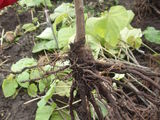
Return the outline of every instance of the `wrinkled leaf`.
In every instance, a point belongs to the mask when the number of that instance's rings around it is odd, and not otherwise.
[[[42,68],[42,69],[47,72],[48,71],[50,71],[53,67],[51,65],[47,65]]]
[[[37,95],[37,90],[38,92],[37,86],[33,83],[31,84],[30,84],[27,90],[29,96],[34,97],[38,96]]]
[[[157,30],[153,27],[147,27],[147,28],[144,32],[145,39],[151,42],[158,44],[160,44],[160,30]]]
[[[39,90],[41,93],[44,92],[44,91],[46,87],[46,85],[43,81],[43,80],[44,79],[40,80],[38,85],[39,89]]]
[[[38,69],[33,69],[32,71],[31,69],[30,75],[30,79],[34,79],[39,78],[41,77],[40,72]]]
[[[26,23],[28,24],[24,24],[22,27],[22,29],[26,30],[25,31],[25,33],[33,31],[37,29],[37,27],[32,23]]]
[[[25,71],[23,72],[22,73],[18,75],[16,79],[18,83],[21,87],[28,88],[29,84],[29,82],[22,83],[24,82],[22,81],[29,80],[29,73],[26,71]]]
[[[32,52],[35,53],[39,52],[43,50],[52,50],[57,48],[56,44],[54,40],[49,40],[51,41],[42,41],[36,44],[33,48]]]
[[[58,82],[55,88],[55,93],[61,96],[65,96],[69,97],[70,95],[70,89],[72,82],[68,82],[58,81]]]
[[[13,72],[17,72],[22,70],[23,68],[28,67],[34,66],[38,64],[37,63],[35,59],[31,58],[24,58],[20,60],[11,66],[11,69]]]
[[[5,78],[2,85],[2,89],[5,97],[9,97],[14,95],[16,93],[16,89],[18,86],[18,85],[15,79],[14,80],[14,75],[10,74],[6,79]]]

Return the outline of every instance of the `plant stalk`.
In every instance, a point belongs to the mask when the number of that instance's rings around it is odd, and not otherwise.
[[[75,0],[74,3],[75,1],[75,5],[76,19],[76,38],[74,42],[77,43],[75,42],[80,42],[81,41],[84,45],[85,43],[85,27],[84,16],[84,12],[83,8],[84,10],[84,5],[83,0]]]

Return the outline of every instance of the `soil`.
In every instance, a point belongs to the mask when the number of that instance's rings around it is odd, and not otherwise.
[[[25,102],[31,100],[31,99],[28,95],[24,93],[26,91],[20,91],[16,98],[14,99],[11,98],[9,99],[4,98],[1,87],[0,90],[0,120],[34,120],[35,116],[36,106],[37,106],[35,101],[26,105],[24,105]],[[33,33],[29,33],[27,34],[26,34],[21,37],[20,38],[18,43],[13,43],[8,45],[5,49],[1,49],[0,52],[0,62],[7,60],[7,62],[1,66],[0,65],[0,69],[4,69],[6,70],[10,69],[10,66],[18,60],[25,57],[32,57],[33,55],[31,50],[34,43],[33,38],[34,34]],[[0,16],[0,36],[3,28],[6,31],[11,31],[15,30],[16,26],[19,25],[19,21],[17,17],[16,18],[16,14],[15,9],[11,8],[6,12]],[[158,29],[160,29],[160,18],[158,14],[154,13],[154,14],[146,16],[141,21],[137,22],[135,19],[133,23],[132,23],[134,27],[139,27],[143,29],[143,30],[148,26],[152,26]],[[25,12],[19,15],[21,25],[22,24],[30,22],[31,22],[31,16],[30,12]],[[120,4],[126,5],[125,6],[129,9],[135,8],[132,6],[134,5],[133,0],[120,0]],[[151,44],[147,42],[148,45],[152,48],[158,52],[160,52],[160,48],[157,45]],[[0,87],[1,85],[3,80],[7,74],[8,73],[1,72],[0,75]],[[137,59],[143,63],[144,61],[144,56],[142,56],[138,54]],[[149,63],[149,59],[146,63],[147,64]]]
[[[25,102],[30,100],[31,99],[28,95],[23,92],[25,91],[20,91],[17,97],[14,99],[11,98],[9,99],[4,98],[1,87],[0,89],[0,120],[34,120],[35,113],[36,109],[36,102],[33,102],[29,104],[25,105],[24,104]],[[34,56],[32,54],[33,38],[33,34],[29,33],[22,36],[17,43],[13,43],[8,45],[4,48],[0,50],[0,60],[1,62],[7,60],[7,61],[0,69],[9,70],[11,65],[20,59],[26,57],[30,57]],[[10,8],[9,10],[2,15],[0,17],[0,24],[1,28],[5,29],[5,31],[14,31],[17,25],[19,25],[18,18],[16,17],[16,13],[14,9]],[[31,16],[29,12],[26,12],[19,15],[19,16],[21,24],[31,22]],[[0,87],[1,85],[3,80],[7,74],[8,73],[2,72],[0,74]],[[2,30],[3,29],[0,29],[0,34]]]

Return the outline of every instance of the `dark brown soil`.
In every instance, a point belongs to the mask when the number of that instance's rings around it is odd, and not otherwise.
[[[25,102],[31,99],[29,96],[22,91],[21,91],[15,99],[6,99],[3,95],[1,87],[0,90],[0,120],[34,120],[35,113],[36,109],[36,102],[33,102],[29,104],[25,105],[24,104]],[[5,47],[5,48],[0,50],[0,60],[1,62],[7,60],[9,60],[7,62],[0,67],[0,69],[9,70],[11,65],[20,59],[26,57],[31,57],[32,55],[33,38],[33,35],[29,33],[29,34],[24,35],[20,38],[18,43],[13,43],[6,46]],[[16,12],[11,8],[1,16],[0,17],[0,28],[1,26],[0,32],[1,34],[1,30],[4,29],[7,31],[15,30],[16,26],[20,24],[19,23],[18,20],[16,16]],[[31,16],[29,12],[26,12],[19,15],[19,16],[21,24],[26,23],[31,21]],[[1,85],[3,80],[7,73],[0,72],[0,87]]]
[[[36,109],[36,102],[33,102],[29,104],[25,105],[24,104],[25,102],[30,100],[31,99],[28,95],[23,92],[20,92],[18,96],[14,99],[8,99],[4,98],[3,93],[2,95],[2,90],[0,89],[1,93],[0,91],[0,120],[34,120],[35,113]]]
[[[2,31],[2,29],[6,29],[4,30],[7,31],[15,30],[16,26],[20,24],[24,24],[25,23],[33,21],[31,19],[31,13],[29,12],[25,12],[21,14],[18,15],[18,13],[16,13],[15,9],[11,8],[8,9],[8,10],[3,13],[3,15],[0,15],[0,34]],[[18,19],[19,16],[19,21]]]

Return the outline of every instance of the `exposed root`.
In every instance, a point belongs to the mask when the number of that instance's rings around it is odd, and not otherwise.
[[[141,21],[144,17],[145,19],[145,17],[150,15],[154,12],[160,15],[160,1],[156,0],[135,0],[135,5],[134,10],[136,14],[136,18],[137,22]]]
[[[138,21],[142,20],[142,18],[147,16],[148,15],[152,13],[152,8],[151,10],[152,2],[151,4],[150,0],[135,0],[135,8],[134,6],[136,15],[136,20]]]
[[[152,70],[148,69],[145,70],[140,67],[136,67],[132,65],[129,65],[121,63],[117,64],[113,62],[100,62],[94,60],[89,49],[81,46],[81,43],[74,43],[74,45],[71,45],[71,50],[69,54],[69,58],[72,64],[73,76],[76,79],[72,86],[70,100],[70,108],[72,120],[74,120],[73,114],[72,103],[76,98],[73,97],[73,91],[77,89],[78,92],[76,97],[78,96],[82,101],[80,105],[78,115],[81,120],[90,120],[91,118],[88,107],[88,102],[90,102],[94,108],[99,120],[105,120],[103,119],[114,120],[129,120],[136,119],[149,120],[151,115],[154,120],[158,119],[158,114],[160,105],[160,101],[159,94],[155,95],[151,87],[152,86],[160,92],[160,86],[154,82],[153,77],[160,77],[160,74],[152,72]],[[92,92],[92,90],[96,90],[100,97],[98,97],[107,101],[105,105],[107,108],[109,113],[108,116],[104,117],[103,116]],[[111,78],[110,73],[122,73],[126,75],[125,80],[118,81]],[[142,86],[135,83],[134,79],[128,76],[129,74],[133,75],[137,80],[142,82]],[[149,85],[149,91],[153,92],[149,92],[144,88],[146,81]],[[117,89],[113,88],[113,83],[116,83]],[[80,47],[77,50],[76,47]]]

